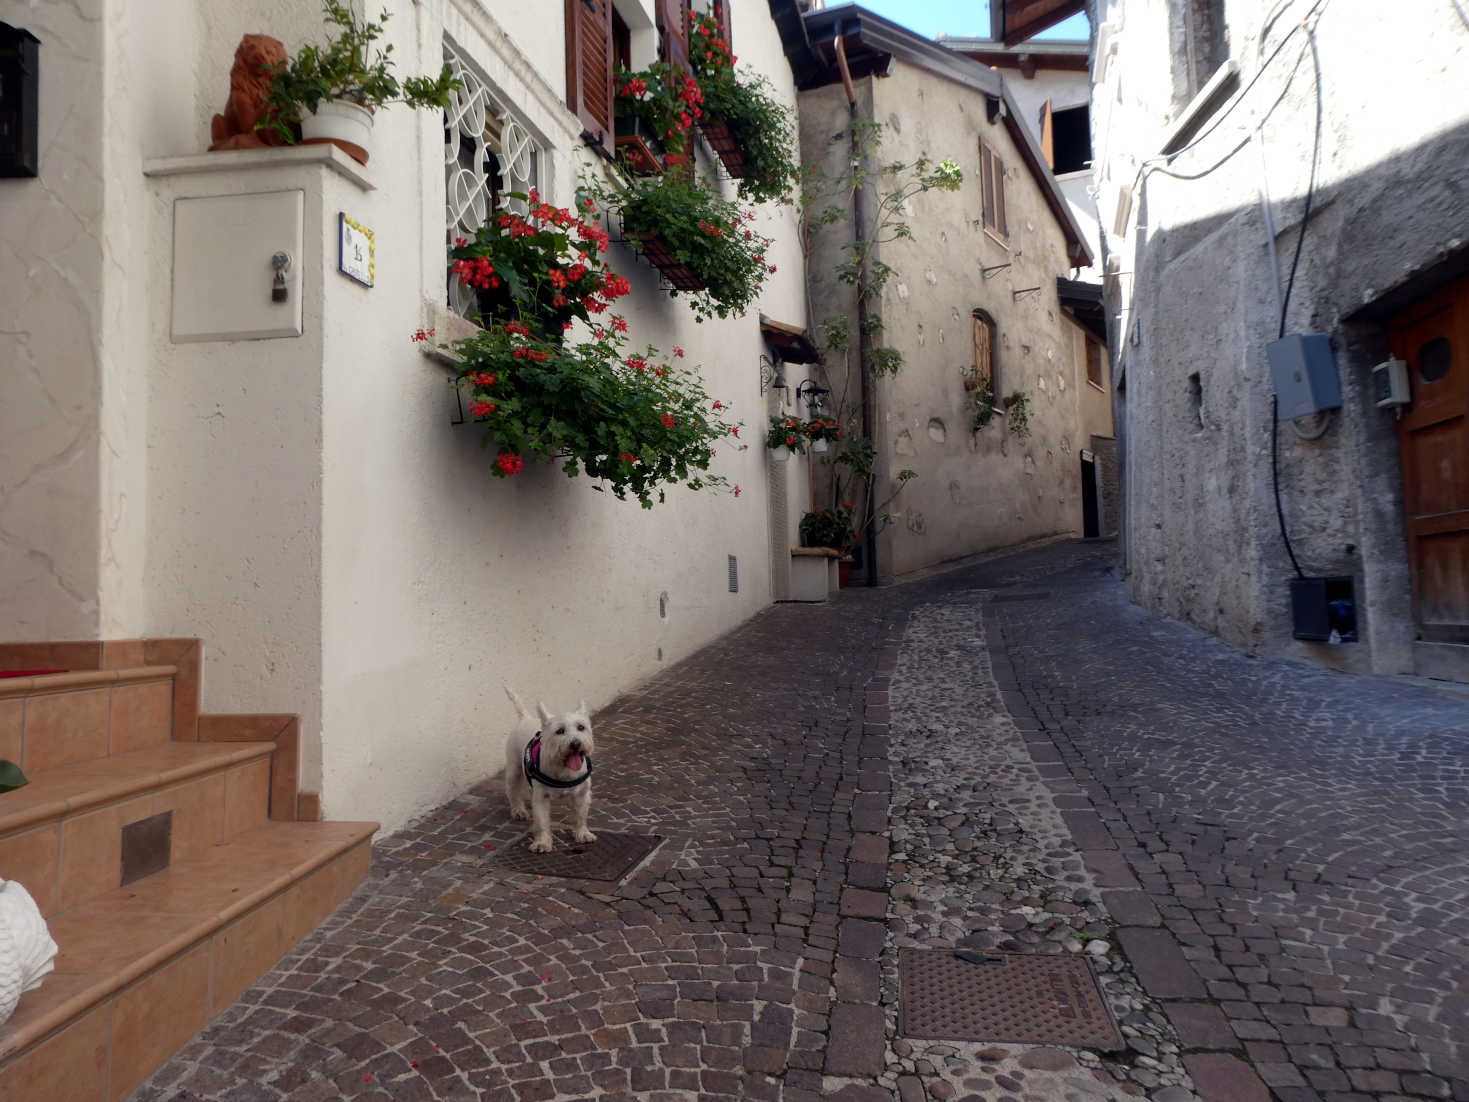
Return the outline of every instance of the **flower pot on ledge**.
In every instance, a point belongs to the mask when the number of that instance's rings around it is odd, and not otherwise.
[[[662,156],[663,148],[651,123],[640,115],[619,115],[614,118],[616,154],[619,160],[631,174],[638,176],[658,175],[664,170]]]
[[[645,232],[634,232],[628,235],[643,256],[656,267],[675,289],[686,291],[704,290],[706,283],[680,259],[660,236]]]
[[[705,116],[699,122],[701,132],[722,163],[730,178],[741,179],[746,175],[746,169],[743,152],[726,123],[723,120]]]
[[[370,157],[373,122],[373,115],[367,108],[345,100],[319,102],[316,111],[307,110],[302,113],[301,122],[302,144],[330,143],[336,145],[358,162],[365,165]]]

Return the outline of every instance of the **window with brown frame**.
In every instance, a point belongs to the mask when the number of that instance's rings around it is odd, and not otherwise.
[[[980,309],[975,309],[972,314],[972,350],[974,374],[976,379],[988,380],[992,394],[998,394],[998,381],[996,375],[996,361],[995,354],[996,328],[995,323],[988,313]]]
[[[613,72],[630,71],[632,67],[631,31],[629,26],[614,6],[611,13],[612,27]]]
[[[1103,388],[1103,369],[1101,345],[1094,339],[1086,337],[1086,366],[1088,382],[1099,388]]]
[[[1004,161],[982,138],[979,143],[980,151],[980,169],[982,212],[983,227],[1002,238],[1007,237],[1004,185]]]

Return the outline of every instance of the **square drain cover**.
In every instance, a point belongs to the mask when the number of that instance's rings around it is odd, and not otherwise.
[[[1099,990],[1088,960],[1078,955],[982,954],[983,964],[958,959],[952,950],[902,950],[900,954],[900,1035],[913,1038],[1020,1043],[1059,1044],[1110,1050],[1123,1048],[1123,1042]]]
[[[620,834],[598,831],[596,843],[572,843],[568,831],[554,833],[555,849],[549,853],[530,852],[528,836],[501,848],[492,860],[494,866],[505,871],[540,876],[618,882],[659,846],[662,836],[635,834]]]

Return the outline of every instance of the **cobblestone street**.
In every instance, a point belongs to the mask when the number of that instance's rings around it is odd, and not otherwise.
[[[1469,704],[1461,697],[1408,682],[1343,677],[1293,663],[1253,659],[1182,626],[1150,619],[1128,603],[1107,544],[1059,543],[989,559],[879,591],[850,590],[824,606],[778,606],[599,712],[594,831],[659,835],[663,844],[622,884],[537,878],[496,868],[502,852],[526,843],[492,780],[377,844],[372,875],[341,909],[131,1096],[138,1102],[361,1099],[816,1098],[1059,1102],[1146,1097],[1159,1101],[1469,1099]],[[921,946],[1089,957],[1127,1042],[1123,1052],[898,1037],[898,954]]]

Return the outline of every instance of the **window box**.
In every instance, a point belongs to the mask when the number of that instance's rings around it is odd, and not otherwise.
[[[735,179],[742,179],[746,173],[746,166],[743,152],[729,127],[723,120],[706,116],[700,119],[699,126],[704,137],[719,158],[728,174]]]
[[[660,174],[664,170],[663,157],[664,148],[656,135],[653,125],[641,115],[629,114],[618,114],[615,118],[615,143],[618,159],[632,175],[643,176]]]
[[[705,289],[706,283],[679,258],[659,235],[643,232],[636,232],[630,235],[638,250],[649,262],[655,266],[675,290],[696,291]]]

